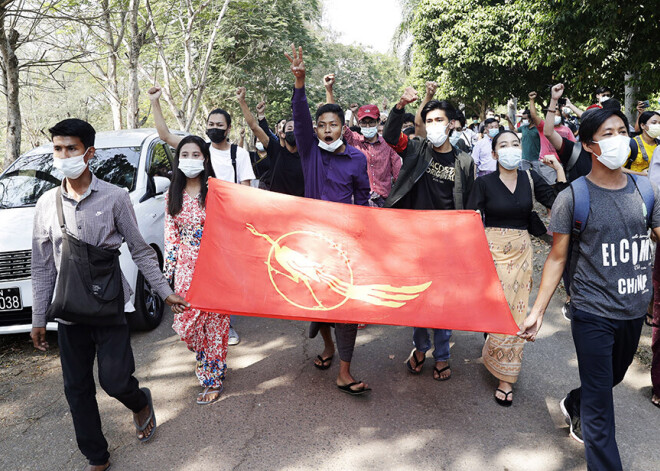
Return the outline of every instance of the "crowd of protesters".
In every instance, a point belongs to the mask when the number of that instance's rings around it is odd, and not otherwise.
[[[660,236],[660,168],[660,113],[639,101],[636,123],[630,124],[609,87],[596,90],[596,103],[582,111],[564,97],[564,85],[554,85],[547,105],[539,115],[536,92],[529,92],[529,105],[516,116],[487,110],[483,122],[476,114],[469,117],[448,101],[435,99],[437,85],[430,81],[415,115],[405,109],[421,98],[410,86],[390,111],[373,104],[350,104],[348,115],[334,100],[334,87],[342,84],[332,73],[324,78],[327,102],[311,112],[306,95],[306,71],[302,48],[292,47],[287,56],[294,79],[291,112],[272,128],[265,118],[266,102],[258,103],[255,117],[246,103],[246,88],[238,87],[236,97],[244,118],[256,140],[253,153],[228,140],[233,118],[220,107],[208,114],[206,134],[210,143],[197,136],[180,136],[169,131],[159,104],[160,88],[154,87],[148,91],[159,137],[176,149],[172,182],[166,198],[165,275],[158,273],[155,255],[142,240],[126,194],[97,179],[86,164],[94,155],[94,129],[84,121],[69,118],[50,129],[54,148],[54,164],[65,176],[60,187],[48,192],[38,201],[34,226],[32,270],[35,295],[32,337],[36,348],[44,350],[46,314],[60,322],[59,336],[65,391],[71,410],[78,444],[93,471],[109,468],[108,444],[102,434],[91,369],[97,352],[101,387],[133,411],[138,440],[149,440],[157,428],[150,390],[138,387],[124,312],[99,325],[87,325],[83,317],[71,317],[65,308],[53,311],[48,300],[65,296],[54,284],[71,267],[65,261],[76,249],[74,240],[112,252],[125,239],[140,270],[174,312],[173,327],[196,357],[196,374],[202,389],[195,401],[205,406],[220,399],[227,372],[227,346],[239,342],[229,315],[194,310],[184,300],[191,281],[204,228],[209,177],[296,196],[348,204],[415,210],[475,210],[481,214],[492,258],[513,317],[521,330],[514,336],[486,333],[482,354],[486,369],[499,381],[493,399],[505,408],[513,405],[513,386],[521,373],[524,343],[536,340],[548,304],[563,276],[568,295],[563,314],[570,320],[578,361],[581,386],[569,392],[560,404],[572,437],[584,444],[589,469],[622,469],[615,434],[612,388],[622,381],[636,351],[644,320],[653,326],[652,403],[660,408],[660,264],[654,264],[652,240]],[[352,376],[351,367],[359,324],[310,324],[309,337],[321,334],[324,345],[313,366],[325,371],[339,355],[338,389],[354,396],[370,392],[369,384]],[[433,380],[444,381],[451,379],[450,348],[451,330],[412,327],[413,350],[404,365],[411,374],[421,374],[428,351],[433,347]],[[544,267],[537,299],[528,309],[532,280],[532,240],[529,235],[552,237],[552,247]],[[535,200],[552,211],[548,230],[534,208]],[[106,209],[107,221],[97,218],[101,200]],[[76,231],[74,222],[83,220],[85,229]]]

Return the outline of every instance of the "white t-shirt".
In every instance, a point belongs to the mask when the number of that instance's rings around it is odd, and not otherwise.
[[[224,150],[219,150],[210,145],[211,164],[218,179],[230,182],[235,182],[235,178],[234,171],[231,159],[230,149]],[[236,170],[238,177],[238,183],[247,180],[253,180],[255,177],[248,152],[243,148],[239,146],[236,153]]]

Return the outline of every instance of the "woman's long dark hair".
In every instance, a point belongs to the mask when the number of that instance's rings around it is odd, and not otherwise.
[[[216,177],[212,167],[209,146],[200,136],[190,135],[183,138],[177,147],[175,153],[173,176],[173,180],[169,187],[168,194],[168,206],[167,211],[170,216],[175,216],[181,211],[183,202],[183,193],[185,189],[187,178],[183,172],[179,168],[179,157],[181,148],[186,144],[191,143],[197,145],[204,157],[204,169],[199,176],[201,182],[200,203],[205,208],[205,202],[208,191],[208,177]]]

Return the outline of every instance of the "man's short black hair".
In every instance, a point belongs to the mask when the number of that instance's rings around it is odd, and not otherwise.
[[[531,113],[529,109],[527,108],[523,110],[521,114],[523,115],[527,115],[531,116]]]
[[[96,130],[87,122],[79,119],[71,118],[59,122],[48,130],[51,135],[51,142],[54,136],[78,137],[86,148],[94,146]]]
[[[611,109],[615,109],[621,111],[622,107],[621,103],[616,99],[615,98],[611,98],[600,105],[604,108]]]
[[[415,116],[411,113],[405,113],[403,117],[403,123],[410,122],[414,123],[415,121]]]
[[[456,110],[455,117],[455,119],[459,121],[461,127],[464,128],[466,124],[466,120],[465,116],[462,111],[458,110]]]
[[[471,119],[475,120],[479,120],[479,116],[475,114],[474,113],[471,117]]]
[[[581,125],[579,131],[580,142],[587,143],[592,142],[594,134],[595,134],[603,123],[612,116],[617,116],[623,120],[626,130],[629,130],[629,123],[624,113],[620,109],[610,108],[594,108],[584,112],[581,119]]]
[[[612,94],[612,92],[610,88],[606,86],[601,86],[597,88],[595,93],[596,95],[608,92],[611,94]]]
[[[494,118],[489,118],[484,121],[484,128],[486,128],[489,124],[493,123],[497,123],[499,124],[497,120]]]
[[[443,110],[448,120],[452,120],[456,119],[456,110],[454,106],[449,102],[445,100],[430,100],[424,107],[421,112],[422,121],[426,122],[426,117],[429,112],[435,110]]]
[[[220,114],[224,116],[226,120],[227,124],[227,128],[231,126],[231,116],[227,111],[223,109],[218,108],[213,110],[209,113],[209,114],[207,118],[207,123],[212,114],[213,115],[216,114]]]
[[[315,115],[315,121],[318,122],[319,117],[325,113],[331,113],[336,114],[339,119],[342,126],[343,127],[345,123],[345,119],[344,112],[340,106],[336,104],[332,103],[326,103],[318,108]]]

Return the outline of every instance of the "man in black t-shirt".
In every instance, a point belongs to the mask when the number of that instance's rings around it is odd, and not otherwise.
[[[390,114],[383,132],[384,140],[395,149],[403,159],[403,166],[384,206],[408,209],[439,210],[463,209],[474,181],[474,163],[470,155],[452,146],[449,136],[456,125],[456,110],[448,101],[431,100],[422,108],[421,115],[424,129],[418,129],[420,135],[411,139],[401,131],[401,125],[404,115],[405,106],[417,100],[417,92],[409,86]],[[434,379],[442,381],[450,378],[451,374],[449,363],[451,330],[434,329]],[[430,338],[427,329],[414,327],[413,334],[415,349],[407,363],[408,370],[414,374],[420,374],[427,350],[431,348]]]
[[[237,92],[237,98],[242,111],[248,125],[259,141],[264,146],[267,155],[266,159],[270,161],[270,190],[295,196],[304,196],[304,181],[301,162],[299,157],[293,132],[294,124],[292,119],[287,119],[283,130],[278,137],[270,130],[265,119],[265,102],[260,102],[257,107],[258,122],[249,110],[245,100],[245,87],[240,87]]]

